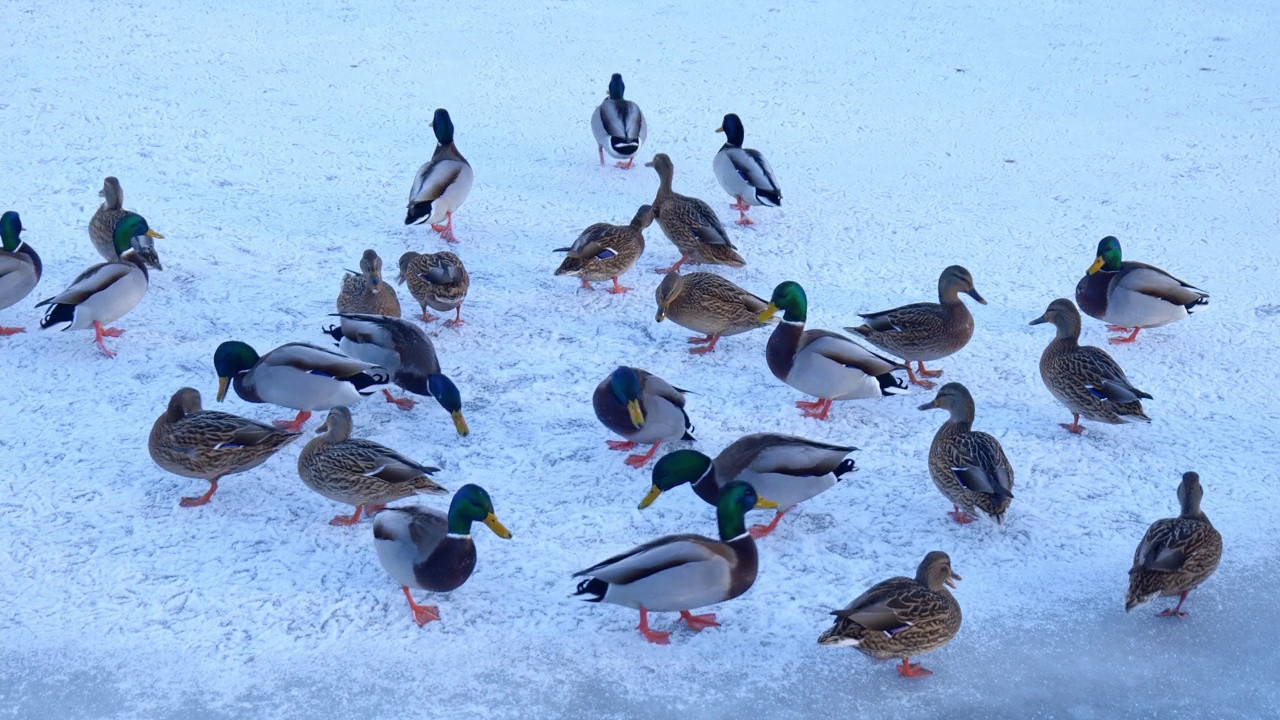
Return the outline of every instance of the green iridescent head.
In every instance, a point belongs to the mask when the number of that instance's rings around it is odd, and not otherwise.
[[[635,428],[643,427],[645,420],[640,403],[642,389],[639,375],[633,367],[620,366],[609,375],[609,384],[610,390],[616,400],[627,408],[630,419]]]
[[[143,238],[161,238],[165,237],[150,228],[145,218],[135,213],[128,213],[117,222],[113,236],[113,243],[118,255],[123,256],[127,250],[148,247],[152,244]],[[135,243],[135,237],[139,239]]]
[[[240,373],[250,370],[259,361],[259,356],[253,348],[244,342],[236,341],[225,341],[215,351],[214,364],[219,380],[219,386],[216,400],[220,402],[224,400],[231,380]]]
[[[431,124],[439,144],[442,145],[448,145],[454,142],[454,127],[449,114],[447,110],[442,108],[436,110]]]
[[[722,486],[717,507],[717,518],[721,539],[726,542],[746,533],[745,524],[745,514],[753,508],[778,508],[776,503],[759,497],[751,484],[739,481],[734,481]]]
[[[667,454],[656,463],[652,471],[652,486],[649,492],[641,502],[639,508],[644,509],[654,502],[662,492],[668,491],[685,483],[694,484],[712,471],[712,459],[703,453],[689,449],[682,449]]]
[[[617,73],[612,75],[608,90],[610,98],[614,100],[621,100],[624,98],[625,86],[621,75]]]
[[[1122,260],[1122,254],[1119,240],[1113,236],[1106,236],[1098,244],[1096,259],[1087,270],[1087,274],[1091,275],[1101,270],[1115,272],[1121,270]]]
[[[807,315],[807,296],[801,285],[793,281],[784,281],[777,286],[773,292],[769,305],[759,316],[760,321],[766,321],[773,317],[779,310],[784,312],[783,320],[790,322],[805,322]]]
[[[468,484],[460,488],[454,495],[448,513],[448,522],[449,532],[456,535],[470,535],[472,522],[482,522],[501,538],[508,539],[513,535],[497,519],[492,501],[488,493],[478,485]]]
[[[4,250],[11,252],[16,252],[21,243],[20,234],[23,229],[18,212],[12,211],[6,211],[0,218],[0,240],[2,240]]]

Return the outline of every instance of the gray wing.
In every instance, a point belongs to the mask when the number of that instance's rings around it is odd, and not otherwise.
[[[412,517],[409,526],[410,539],[416,549],[415,566],[426,561],[431,555],[442,540],[446,537],[448,530],[448,522],[446,516],[436,511],[410,506],[395,508],[399,511],[409,513]]]
[[[779,192],[772,170],[766,159],[759,151],[752,149],[732,148],[727,156],[737,173],[754,188],[775,193]]]

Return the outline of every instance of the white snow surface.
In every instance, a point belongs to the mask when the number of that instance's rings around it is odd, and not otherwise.
[[[251,1],[191,3],[6,0],[0,91],[0,209],[18,209],[46,268],[39,288],[0,318],[29,332],[0,340],[5,374],[0,390],[0,715],[14,717],[274,717],[349,716],[637,718],[986,717],[1274,717],[1280,704],[1275,593],[1264,581],[1277,552],[1277,379],[1280,87],[1274,2],[738,2],[711,3]],[[462,439],[430,399],[407,414],[375,398],[354,408],[356,432],[440,468],[443,485],[487,487],[512,541],[476,527],[478,566],[470,582],[447,596],[416,595],[441,607],[442,620],[420,629],[373,551],[370,523],[335,529],[326,521],[345,509],[305,489],[294,471],[299,442],[251,473],[227,478],[208,506],[183,510],[177,501],[206,487],[154,467],[144,446],[150,426],[175,388],[194,385],[214,407],[213,349],[233,337],[264,351],[293,340],[321,342],[343,271],[373,246],[391,270],[401,252],[446,247],[429,229],[401,225],[412,173],[433,151],[430,117],[448,107],[477,180],[454,224],[473,283],[459,331],[431,326],[443,366],[460,387],[472,435]],[[678,257],[655,224],[626,296],[579,291],[574,279],[552,277],[563,247],[593,221],[625,223],[658,187],[652,169],[600,167],[587,120],[617,71],[651,123],[642,161],[664,151],[676,162],[675,190],[709,200],[726,223],[735,217],[710,171],[724,112],[742,115],[748,143],[768,156],[786,195],[782,209],[754,208],[755,228],[728,227],[748,266],[724,274],[759,295],[790,278],[808,289],[811,327],[839,329],[865,312],[933,298],[939,271],[952,262],[969,267],[983,296],[970,346],[936,365],[974,392],[978,428],[998,436],[1016,469],[1015,500],[1004,524],[954,525],[926,470],[927,447],[943,416],[914,409],[933,394],[837,403],[828,423],[803,419],[763,361],[767,330],[724,339],[710,357],[689,356],[682,328],[654,321],[654,271]],[[795,510],[761,546],[760,578],[745,596],[712,608],[724,625],[695,635],[659,613],[653,625],[675,631],[667,648],[644,642],[633,610],[572,600],[572,572],[659,534],[715,531],[714,512],[683,487],[638,512],[650,475],[626,467],[591,411],[590,392],[615,365],[641,366],[688,390],[701,449],[712,454],[746,432],[779,431],[858,446],[859,472]],[[1151,393],[1152,425],[1089,426],[1082,438],[1057,427],[1070,418],[1040,383],[1037,361],[1053,330],[1026,326],[1054,297],[1069,297],[1104,234],[1118,235],[1128,258],[1154,263],[1213,293],[1210,307],[1112,352],[1137,386]],[[829,614],[877,581],[912,571],[933,548],[952,555],[965,624],[949,646],[919,659],[936,675],[911,681],[851,650],[818,647]],[[156,231],[164,267],[103,358],[86,332],[38,332],[35,305],[97,260],[85,230],[109,173]],[[1131,552],[1150,521],[1177,514],[1176,483],[1186,469],[1203,475],[1205,509],[1226,540],[1219,572],[1189,597],[1183,622],[1153,617],[1168,601],[1123,613]],[[232,398],[218,408],[265,420],[292,413]],[[1086,317],[1084,341],[1106,346],[1103,325]]]

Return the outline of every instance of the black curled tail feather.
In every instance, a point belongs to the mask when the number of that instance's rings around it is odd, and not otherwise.
[[[843,475],[857,470],[855,462],[852,458],[846,458],[841,462],[833,472],[837,479],[838,480],[842,479]]]
[[[584,595],[591,595],[595,597],[584,598],[584,601],[591,602],[601,602],[608,589],[608,584],[601,580],[594,578],[589,578],[579,583],[573,596]]]
[[[370,394],[375,391],[368,393],[363,392],[368,388],[378,386],[390,384],[391,379],[388,372],[384,369],[380,368],[371,368],[371,369],[343,379],[353,384],[358,392],[362,394]]]
[[[1184,306],[1188,313],[1192,312],[1194,308],[1207,305],[1209,303],[1209,299],[1207,296],[1198,298],[1194,301],[1186,304]]]
[[[757,189],[756,194],[757,198],[765,203],[776,207],[780,207],[782,203],[781,193],[776,191],[762,190]]]
[[[407,214],[404,223],[406,225],[414,224],[422,222],[429,218],[432,212],[432,206],[431,202],[420,202],[416,203],[411,203],[408,207]]]
[[[344,337],[340,325],[334,325],[328,328],[322,328],[322,332],[323,332],[331,336],[335,342],[340,342]]]
[[[905,383],[900,379],[894,376],[891,371],[880,375],[876,377],[883,395],[897,394],[889,391],[893,390],[902,390],[904,391],[908,389]]]
[[[42,329],[47,329],[54,325],[62,323],[72,323],[74,320],[75,306],[68,304],[54,304],[49,309],[40,324]]]
[[[628,156],[632,155],[638,151],[640,144],[638,139],[632,139],[615,137],[611,137],[610,142],[612,149],[620,155],[624,156]]]

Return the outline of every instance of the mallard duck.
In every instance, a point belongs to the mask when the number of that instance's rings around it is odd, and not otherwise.
[[[308,343],[296,342],[283,345],[260,357],[252,347],[242,341],[227,341],[220,344],[214,354],[214,366],[220,380],[216,401],[223,402],[231,385],[242,400],[253,403],[268,403],[299,411],[293,421],[276,421],[276,425],[292,432],[298,432],[314,411],[353,405],[363,398],[384,389],[391,380],[391,372],[386,368]]]
[[[915,578],[895,577],[875,585],[844,608],[831,612],[837,619],[831,628],[820,635],[818,643],[824,646],[850,646],[878,660],[902,658],[897,672],[904,677],[924,677],[933,673],[917,663],[911,663],[908,658],[943,647],[958,633],[962,619],[959,604],[946,588],[962,578],[953,572],[949,555],[940,551],[933,551],[927,554],[919,566]]]
[[[23,230],[19,214],[14,211],[6,211],[0,218],[0,241],[4,245],[0,252],[0,310],[11,307],[29,295],[38,283],[42,274],[42,264],[37,252],[20,238],[20,234]],[[0,336],[9,336],[25,331],[24,327],[10,327],[0,326]]]
[[[1209,294],[1153,266],[1133,261],[1123,261],[1119,242],[1114,236],[1106,236],[1099,242],[1095,259],[1077,285],[1075,297],[1080,309],[1090,316],[1106,322],[1110,331],[1131,334],[1110,338],[1112,344],[1134,343],[1140,329],[1158,327],[1187,318],[1195,307],[1208,304]]]
[[[122,259],[120,252],[116,247],[115,238],[116,227],[121,220],[132,213],[123,209],[123,191],[117,178],[109,176],[104,179],[103,187],[99,194],[105,200],[90,220],[89,234],[94,247],[107,262],[115,262]],[[159,270],[163,269],[151,238],[164,238],[160,235],[145,235],[138,238],[134,248],[145,264],[152,268]]]
[[[633,289],[619,285],[618,277],[630,269],[644,252],[645,246],[643,232],[652,222],[654,217],[651,205],[642,205],[629,224],[624,226],[601,223],[592,224],[582,232],[570,247],[554,250],[568,253],[554,274],[577,276],[585,289],[592,290],[590,282],[612,280],[614,285],[608,292],[623,293]]]
[[[512,534],[498,521],[489,494],[478,485],[466,484],[455,493],[447,515],[434,510],[411,506],[385,509],[375,514],[373,525],[374,543],[381,566],[402,588],[417,624],[421,625],[440,619],[438,606],[419,605],[414,601],[410,587],[435,592],[447,592],[457,589],[469,579],[476,565],[476,552],[471,530],[472,522],[482,522],[501,538],[510,539]]]
[[[692,354],[705,354],[713,351],[720,337],[743,333],[769,324],[758,317],[767,306],[767,302],[719,275],[706,272],[694,272],[683,275],[673,271],[665,276],[655,293],[658,308],[655,318],[659,323],[668,318],[677,325],[704,334],[704,338],[688,337],[688,343],[702,346],[688,350]]]
[[[307,487],[325,497],[338,502],[355,506],[355,511],[351,516],[337,515],[330,521],[331,525],[343,526],[358,523],[363,511],[371,515],[390,502],[416,494],[444,495],[448,491],[429,476],[440,468],[424,466],[380,444],[367,440],[351,438],[352,422],[349,408],[339,406],[330,410],[325,422],[316,431],[320,435],[309,442],[298,457],[298,474]]]
[[[654,215],[665,235],[681,253],[681,259],[668,268],[654,270],[659,273],[676,272],[685,262],[716,264],[743,268],[745,262],[729,239],[717,216],[708,204],[699,199],[678,194],[672,190],[673,164],[668,155],[659,153],[645,166],[654,168],[660,179],[660,186],[652,204]]]
[[[684,449],[664,455],[653,468],[651,489],[638,506],[646,509],[661,493],[688,482],[696,494],[708,504],[717,505],[722,487],[736,481],[744,481],[757,488],[761,496],[777,504],[779,509],[770,524],[753,526],[748,530],[754,538],[759,539],[771,533],[789,509],[831,488],[848,473],[856,470],[854,460],[845,456],[859,448],[824,443],[776,433],[757,433],[744,436],[726,447],[714,460],[699,451]]]
[[[41,301],[35,307],[50,306],[41,323],[42,328],[47,329],[56,325],[65,325],[64,330],[95,329],[95,343],[108,358],[115,358],[115,353],[107,349],[103,341],[103,337],[118,337],[124,333],[123,329],[103,327],[119,319],[138,305],[148,289],[149,277],[146,264],[137,250],[140,245],[140,238],[162,236],[150,229],[145,219],[135,213],[129,213],[115,226],[115,241],[122,260],[94,265],[79,275],[68,288],[58,295]]]
[[[358,272],[348,270],[343,279],[341,290],[336,302],[337,312],[369,313],[397,317],[401,316],[401,308],[393,287],[383,282],[382,273],[382,260],[373,249],[366,249],[362,255]]]
[[[762,321],[769,320],[781,309],[784,313],[783,319],[773,331],[766,348],[766,359],[771,372],[785,383],[807,394],[816,396],[819,400],[796,402],[806,418],[826,419],[834,401],[892,394],[890,389],[905,390],[905,385],[891,373],[904,367],[889,359],[873,353],[845,337],[826,330],[805,330],[807,311],[807,296],[802,287],[793,281],[786,281],[776,287],[766,308],[758,317]]]
[[[632,467],[640,468],[653,457],[661,443],[695,439],[692,424],[685,410],[686,399],[683,391],[659,377],[641,369],[623,366],[616,369],[597,386],[593,394],[593,406],[597,417],[605,427],[627,440],[606,442],[611,450],[630,451],[640,444],[653,444],[645,455],[630,455],[625,462]]]
[[[1150,395],[1134,387],[1118,364],[1105,352],[1097,347],[1079,345],[1081,322],[1079,312],[1069,299],[1059,298],[1051,302],[1043,315],[1029,324],[1052,323],[1056,329],[1056,336],[1043,351],[1040,362],[1040,371],[1043,382],[1057,400],[1073,412],[1073,423],[1060,425],[1074,434],[1082,434],[1083,428],[1079,423],[1080,417],[1097,422],[1114,424],[1151,421],[1142,408],[1141,399],[1153,399]]]
[[[958,295],[963,292],[985,306],[986,301],[975,289],[971,274],[963,266],[953,265],[944,270],[938,280],[938,303],[915,303],[881,312],[859,315],[868,322],[856,327],[845,327],[847,332],[859,335],[875,346],[904,359],[910,383],[927,388],[935,387],[929,379],[941,376],[943,372],[925,370],[924,362],[944,358],[963,348],[971,339],[974,329],[973,316]],[[919,363],[918,377],[913,373],[910,364],[913,360]]]
[[[153,425],[148,441],[149,455],[160,468],[181,476],[206,480],[209,484],[208,492],[198,497],[181,497],[180,507],[192,507],[206,504],[215,492],[222,477],[248,471],[262,464],[284,446],[299,437],[299,433],[286,431],[252,420],[223,412],[203,410],[200,392],[185,386],[173,394],[164,413],[159,416]]]
[[[604,154],[606,150],[610,156],[627,161],[615,163],[618,168],[631,169],[634,159],[647,137],[647,124],[643,114],[635,103],[624,99],[625,86],[621,75],[616,73],[611,76],[607,98],[594,110],[591,120],[592,131],[598,146],[600,164],[604,165]]]
[[[439,143],[431,159],[418,170],[411,188],[405,225],[427,222],[447,242],[458,242],[452,230],[452,215],[467,198],[473,182],[473,171],[467,160],[461,155],[454,143],[454,127],[448,112],[443,109],[436,109],[431,126]]]
[[[576,573],[572,577],[587,577],[577,585],[576,595],[588,595],[587,602],[606,602],[638,609],[640,614],[639,630],[648,641],[657,644],[669,644],[669,633],[652,630],[648,624],[648,612],[679,611],[683,621],[695,632],[718,625],[714,614],[693,615],[688,610],[733,599],[745,593],[756,580],[758,557],[754,538],[744,528],[744,514],[754,507],[773,508],[777,505],[758,496],[748,483],[736,482],[723,486],[717,506],[720,542],[691,533],[665,536],[636,547]]]
[[[1200,508],[1203,491],[1197,472],[1186,472],[1177,490],[1181,509],[1179,517],[1158,520],[1149,527],[1135,552],[1133,567],[1129,571],[1129,586],[1125,604],[1126,612],[1151,601],[1157,596],[1180,597],[1176,608],[1163,610],[1159,616],[1184,618],[1188,614],[1180,609],[1189,592],[1197,588],[1216,570],[1222,556],[1222,537]]]
[[[920,406],[918,410],[945,409],[951,414],[936,433],[929,451],[928,466],[935,485],[953,505],[954,511],[947,514],[959,524],[973,522],[974,507],[980,509],[1001,523],[1012,498],[1013,470],[998,440],[989,434],[972,430],[975,413],[975,404],[972,395],[964,385],[952,382],[942,386],[933,400]]]
[[[462,413],[460,394],[452,380],[443,374],[432,342],[423,330],[412,323],[401,319],[378,315],[345,313],[339,313],[340,324],[325,331],[339,342],[339,348],[353,357],[374,364],[389,371],[393,382],[407,392],[432,397],[449,413],[459,435],[466,436],[469,430]],[[387,400],[403,410],[410,410],[416,403],[411,398],[395,398],[383,387],[383,393]]]
[[[453,309],[456,313],[455,319],[446,321],[443,325],[453,328],[463,324],[460,314],[460,307],[467,295],[471,278],[461,260],[455,253],[447,252],[425,253],[407,252],[402,255],[399,261],[400,274],[397,283],[404,284],[407,280],[411,294],[419,303],[422,310],[421,319],[427,323],[440,319],[427,313],[428,306],[443,313]]]
[[[779,207],[782,201],[781,191],[776,182],[771,166],[758,150],[743,148],[744,128],[738,115],[731,113],[725,115],[721,127],[715,131],[726,133],[726,142],[717,153],[713,161],[713,171],[721,187],[737,201],[729,207],[740,212],[740,217],[735,223],[742,226],[754,224],[746,213],[752,205]]]

